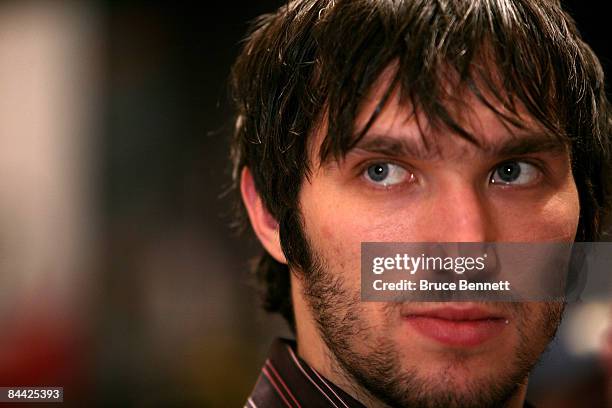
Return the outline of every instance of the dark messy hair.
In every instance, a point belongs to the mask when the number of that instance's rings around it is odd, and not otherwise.
[[[236,110],[235,132],[232,147],[234,186],[238,187],[241,169],[249,167],[264,206],[279,223],[281,246],[290,266],[307,271],[308,249],[302,235],[298,196],[303,181],[310,171],[307,150],[309,137],[324,120],[329,127],[320,149],[320,162],[342,158],[362,136],[384,106],[390,92],[398,88],[401,100],[423,113],[432,126],[442,126],[477,145],[475,137],[461,127],[448,109],[463,102],[448,90],[448,82],[471,93],[509,124],[522,128],[518,113],[520,106],[553,135],[569,147],[581,208],[577,240],[590,241],[601,239],[605,215],[609,213],[610,109],[605,95],[602,68],[594,53],[581,39],[573,21],[554,0],[297,0],[257,19],[232,70],[231,87]],[[263,285],[264,307],[269,311],[281,312],[293,329],[294,322],[290,291],[289,268],[264,252],[256,267],[256,275]],[[387,90],[364,129],[355,129],[355,119],[364,96],[370,92],[374,83],[388,67],[394,67]],[[240,222],[245,223],[244,209],[239,205]]]

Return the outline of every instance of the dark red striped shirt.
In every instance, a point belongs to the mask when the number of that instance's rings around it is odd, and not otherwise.
[[[312,368],[297,355],[295,342],[290,340],[277,339],[273,344],[268,358],[265,362],[253,391],[245,404],[245,408],[312,408],[320,407],[353,408],[364,408],[364,406],[330,381],[326,379]]]

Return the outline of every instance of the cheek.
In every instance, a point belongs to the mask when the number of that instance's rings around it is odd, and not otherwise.
[[[555,333],[560,323],[563,313],[564,307],[563,303],[530,302],[522,304],[521,329],[522,334],[526,337],[521,341],[531,343],[531,349],[534,353],[534,357],[540,355],[551,340]]]
[[[580,212],[578,194],[573,179],[566,187],[540,200],[535,200],[530,204],[514,207],[508,206],[503,203],[495,203],[499,208],[494,210],[497,217],[496,222],[499,228],[500,241],[520,241],[524,242],[537,241],[571,241],[575,239]]]
[[[305,222],[305,231],[313,251],[323,258],[327,266],[334,274],[351,275],[355,276],[359,273],[361,241],[368,241],[369,226],[360,224],[358,220],[363,218],[343,209],[342,214],[321,207],[319,202],[319,211],[303,211]]]
[[[397,222],[403,218],[395,211],[384,211],[379,208],[368,206],[346,194],[336,194],[336,190],[332,188],[325,189],[325,182],[306,184],[302,190],[300,200],[305,233],[314,252],[320,256],[326,263],[327,269],[337,275],[344,276],[347,283],[354,289],[358,289],[360,280],[361,242],[406,241],[406,232],[408,228],[405,222]]]
[[[361,242],[400,242],[413,240],[418,234],[420,214],[420,203],[408,199],[400,200],[381,197],[379,201],[370,198],[366,199],[338,188],[335,184],[322,181],[315,186],[309,184],[303,189],[301,199],[301,209],[310,237],[324,243],[327,246],[342,250],[351,248],[359,252]]]
[[[557,229],[557,234],[573,239],[575,238],[577,228],[580,214],[580,207],[578,195],[575,187],[570,191],[565,192],[556,196],[555,199],[550,201],[543,211],[543,218],[548,219],[551,225]]]

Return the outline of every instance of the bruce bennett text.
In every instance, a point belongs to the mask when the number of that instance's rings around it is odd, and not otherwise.
[[[457,290],[466,291],[507,291],[511,290],[509,281],[487,282],[471,282],[467,280],[460,280],[457,282],[433,282],[423,279],[415,281],[405,279],[393,282],[387,282],[379,279],[373,281],[373,289],[377,291],[453,291]]]

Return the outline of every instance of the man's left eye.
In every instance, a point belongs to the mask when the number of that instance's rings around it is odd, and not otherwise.
[[[411,177],[411,174],[401,166],[391,163],[382,162],[373,164],[367,167],[363,173],[363,176],[370,182],[380,186],[387,187],[402,183]]]
[[[493,172],[490,178],[490,182],[493,184],[510,185],[526,185],[535,181],[539,176],[539,171],[537,167],[526,162],[520,161],[509,161],[511,162],[506,162],[498,166]]]

